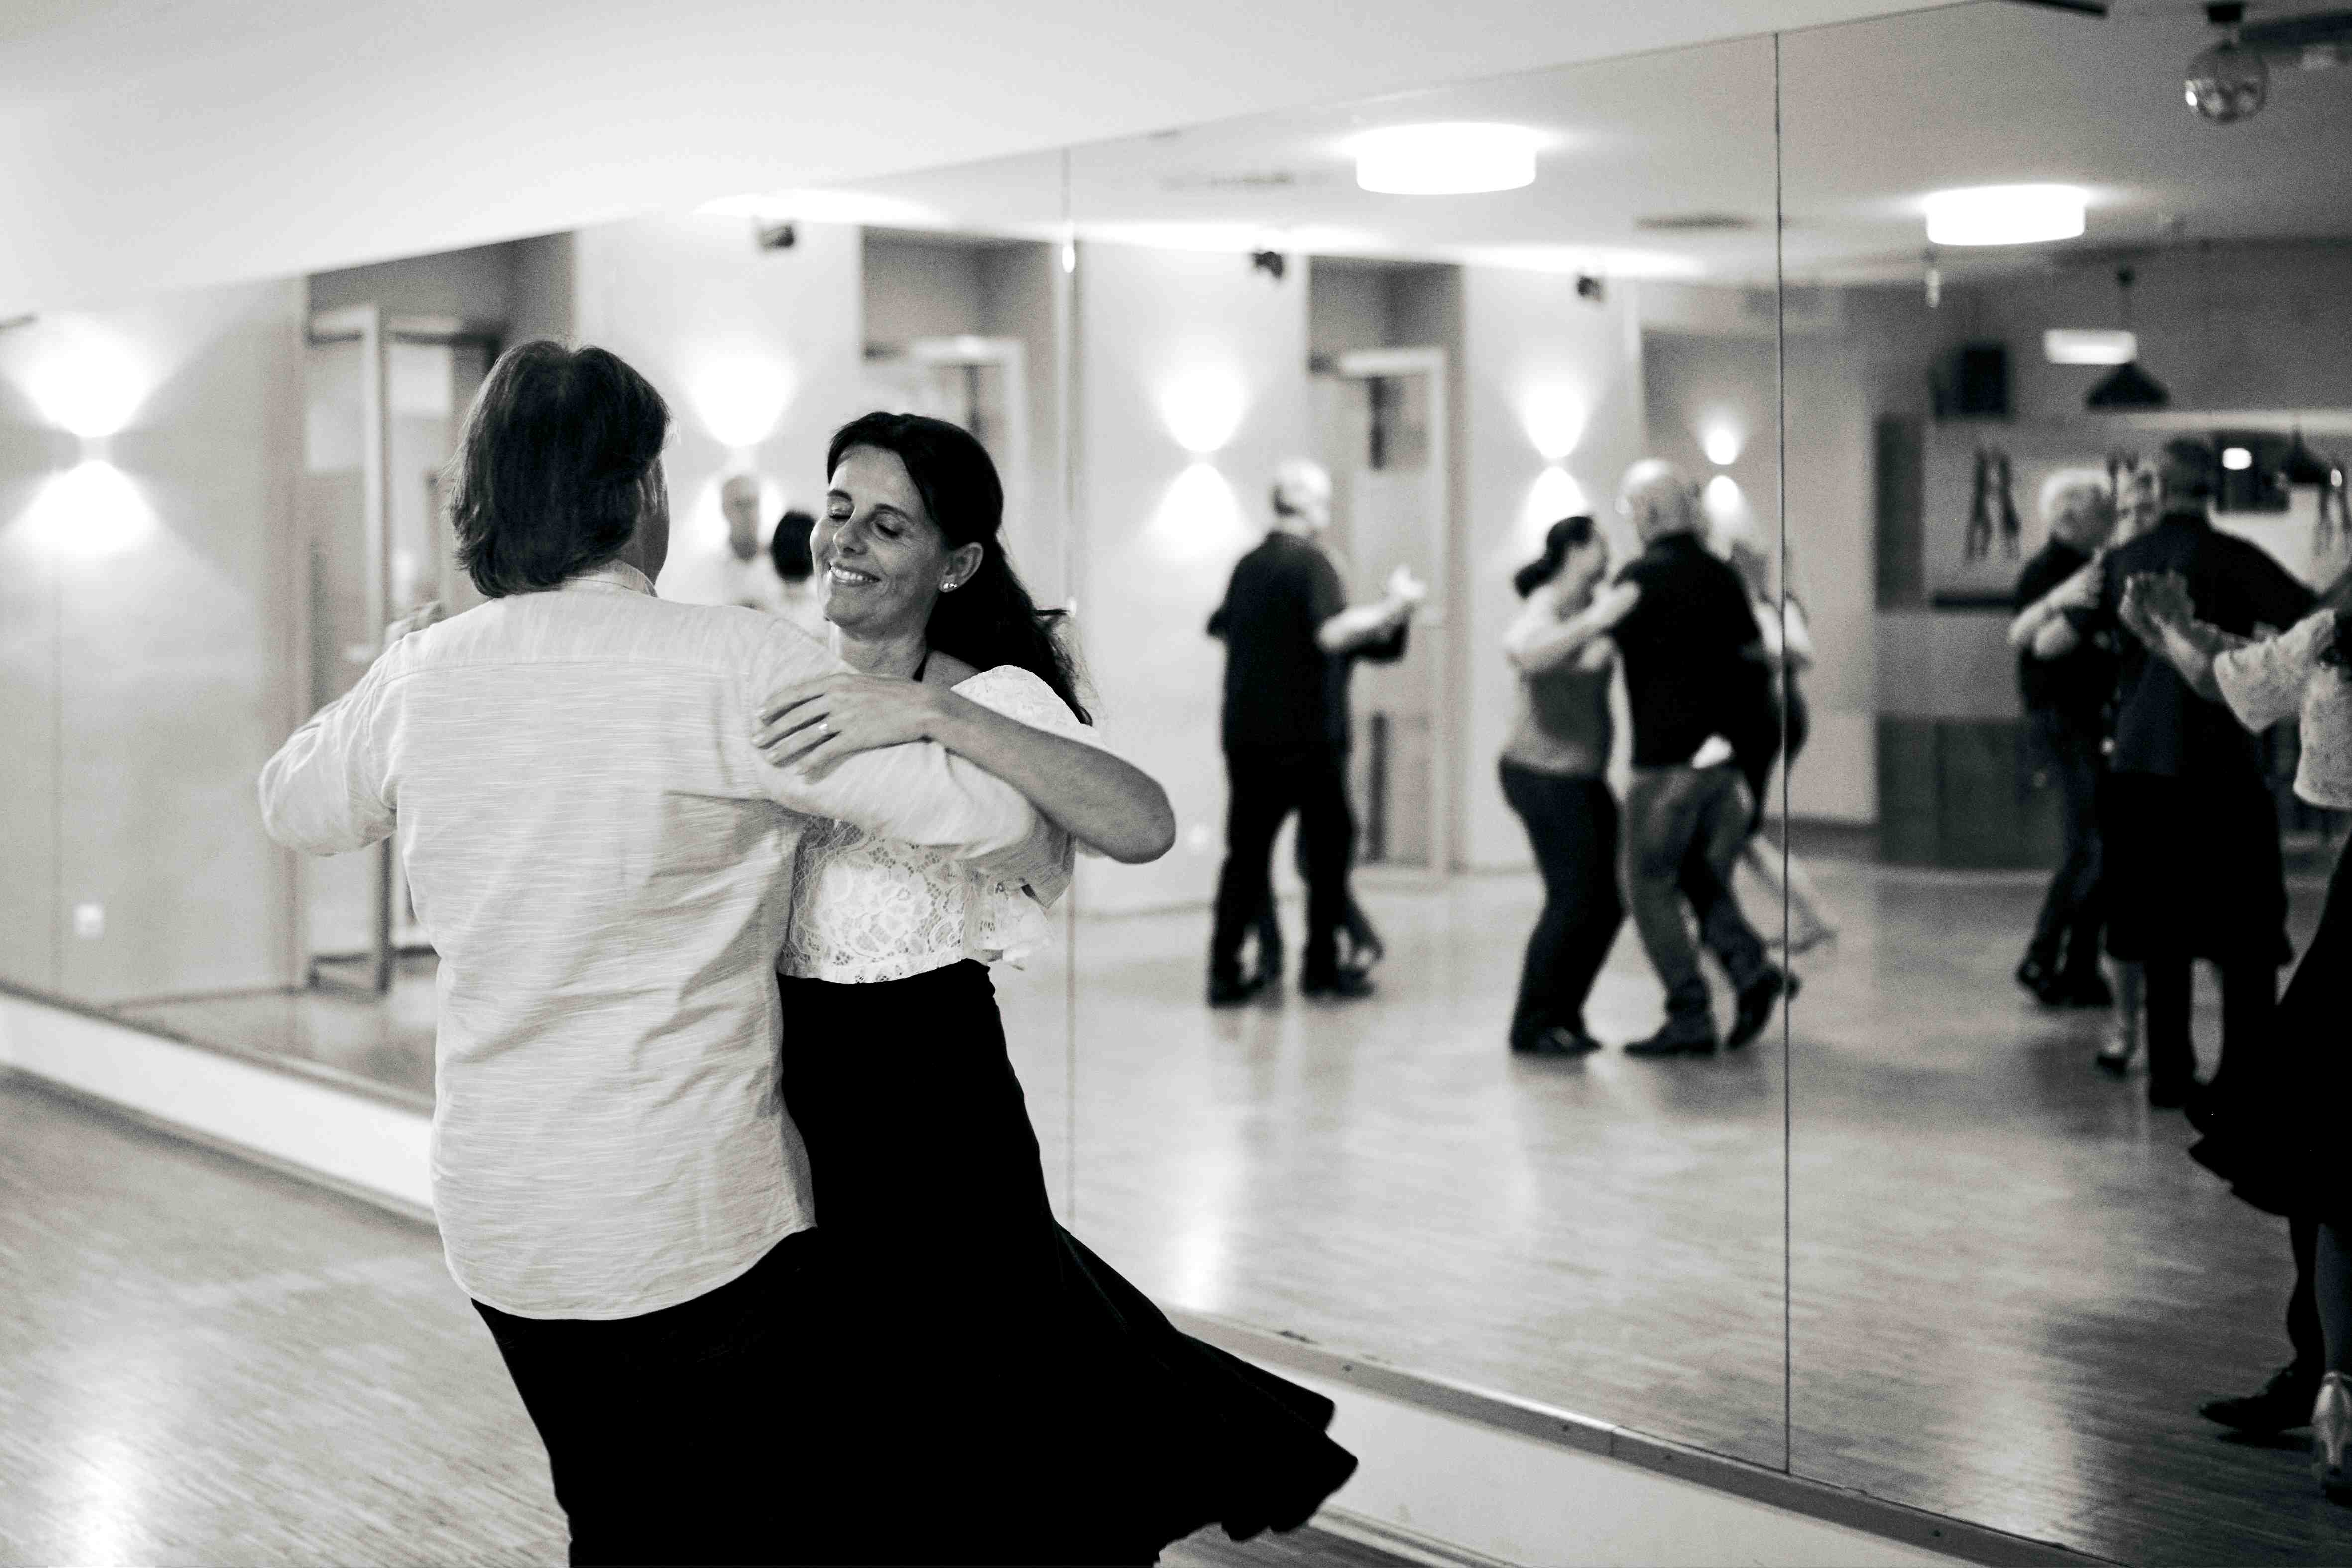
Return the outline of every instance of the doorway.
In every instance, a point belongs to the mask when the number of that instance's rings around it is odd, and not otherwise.
[[[434,601],[453,615],[483,601],[458,564],[444,516],[443,476],[468,408],[499,348],[499,329],[450,318],[386,315],[374,305],[318,312],[309,324],[305,362],[304,468],[300,498],[305,569],[299,677],[310,712],[352,690],[375,660],[390,622]],[[300,970],[308,986],[380,995],[392,991],[404,958],[430,964],[431,948],[417,926],[392,842],[352,854],[301,860],[297,889]]]
[[[1314,378],[1313,395],[1323,460],[1333,479],[1333,520],[1326,539],[1353,603],[1376,600],[1394,570],[1404,567],[1429,586],[1430,597],[1413,623],[1402,658],[1393,663],[1358,662],[1352,674],[1354,739],[1349,760],[1349,795],[1358,819],[1358,863],[1435,875],[1453,861],[1441,701],[1445,686],[1446,605],[1451,570],[1446,351],[1434,346],[1359,350],[1338,355]]]

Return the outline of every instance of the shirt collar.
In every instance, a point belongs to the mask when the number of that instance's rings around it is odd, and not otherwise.
[[[594,588],[610,589],[656,597],[655,585],[637,569],[625,562],[614,560],[594,569],[576,574],[558,586],[560,592]]]

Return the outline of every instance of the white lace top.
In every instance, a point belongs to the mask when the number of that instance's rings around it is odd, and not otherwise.
[[[960,860],[934,849],[875,836],[844,822],[814,823],[802,838],[793,882],[791,920],[777,967],[783,975],[843,983],[868,983],[902,978],[968,959],[1014,964],[1049,937],[1045,914],[1067,890],[1075,860],[1072,838],[1041,816],[1027,840],[980,861]],[[952,689],[968,699],[1033,727],[1097,745],[1094,735],[1038,676],[1016,666],[1002,664],[967,679]]]

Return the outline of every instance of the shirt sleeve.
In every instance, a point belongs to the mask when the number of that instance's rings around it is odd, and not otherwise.
[[[2287,632],[2217,654],[2212,666],[2216,683],[2230,709],[2247,728],[2259,732],[2299,712],[2305,688],[2317,667],[2318,653],[2333,634],[2333,614],[2326,612],[2307,617]]]
[[[955,687],[958,695],[1016,722],[1058,737],[1100,747],[1095,734],[1034,673],[1006,664],[983,672]],[[1051,907],[1068,888],[1075,862],[1075,842],[1070,834],[1037,812],[1034,827],[1021,841],[979,860],[975,868],[986,875],[1025,889],[1042,906]]]
[[[396,819],[386,757],[381,742],[380,708],[386,693],[388,653],[379,658],[358,685],[301,725],[263,768],[258,780],[259,805],[266,831],[278,843],[303,852],[324,855],[358,850],[390,836]]]
[[[782,686],[846,669],[837,659],[796,628],[777,621],[767,625],[748,678],[741,743],[752,750],[756,776],[766,797],[790,810],[846,821],[877,836],[945,850],[961,859],[993,854],[1027,840],[1039,818],[1018,790],[933,742],[921,742],[879,748],[848,758],[820,780],[811,781],[793,767],[778,766],[751,745],[752,724],[765,700]]]

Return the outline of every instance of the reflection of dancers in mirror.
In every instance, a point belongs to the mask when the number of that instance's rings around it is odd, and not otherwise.
[[[782,1052],[782,1097],[806,1145],[824,1237],[840,1285],[842,1343],[824,1346],[862,1380],[838,1445],[890,1479],[867,1500],[863,1554],[882,1562],[1150,1563],[1171,1542],[1213,1522],[1237,1537],[1301,1525],[1356,1465],[1326,1434],[1331,1403],[1181,1333],[1139,1291],[1055,1221],[987,967],[1048,940],[1042,911],[1068,886],[1074,840],[1129,862],[1154,860],[1173,841],[1173,813],[1156,782],[1092,743],[1055,612],[1038,612],[1008,563],[1000,537],[1003,488],[983,446],[959,426],[917,415],[872,413],[844,426],[831,444],[826,513],[812,541],[837,653],[855,671],[786,687],[763,706],[770,759],[821,777],[842,758],[919,736],[1015,786],[1038,813],[1028,838],[976,864],[853,830],[814,830],[803,847],[779,980],[792,1030]],[[986,1431],[939,1462],[922,1463],[926,1410],[963,1411]]]
[[[1580,1057],[1599,1048],[1585,1023],[1584,1006],[1624,917],[1618,880],[1619,810],[1605,778],[1614,735],[1609,701],[1616,655],[1608,632],[1641,596],[1640,588],[1628,584],[1596,592],[1608,566],[1606,544],[1591,517],[1578,515],[1551,525],[1542,555],[1517,572],[1513,584],[1527,604],[1505,635],[1505,653],[1519,674],[1517,716],[1498,764],[1503,794],[1528,831],[1544,887],[1545,903],[1527,946],[1507,1042],[1515,1054]]]
[[[2352,1444],[2352,1198],[2344,1180],[2342,1117],[2352,1091],[2352,1056],[2345,1047],[2346,985],[2352,965],[2352,855],[2339,855],[2316,932],[2278,1008],[2273,1060],[2215,1110],[2205,1136],[2189,1152],[2256,1207],[2288,1218],[2296,1267],[2295,1292],[2287,1318],[2294,1358],[2254,1395],[2207,1402],[2202,1414],[2241,1430],[2265,1433],[2310,1425],[2314,1474],[2324,1490],[2342,1500],[2352,1493],[2346,1456]],[[2284,634],[2251,642],[2198,622],[2180,578],[2142,576],[2127,585],[2122,617],[2204,699],[2222,702],[2243,726],[2257,733],[2290,717],[2299,717],[2303,748],[2294,789],[2301,800],[2324,810],[2352,810],[2352,681],[2347,670],[2352,623],[2343,611],[2352,585],[2340,579],[2321,609]]]
[[[1721,545],[1748,590],[1761,639],[1759,649],[1768,674],[1771,724],[1760,721],[1734,743],[1735,758],[1755,800],[1755,814],[1740,858],[1789,912],[1789,928],[1768,941],[1794,956],[1836,938],[1838,932],[1804,863],[1793,853],[1784,810],[1779,843],[1764,829],[1773,793],[1770,781],[1776,763],[1785,772],[1794,767],[1810,736],[1810,711],[1799,678],[1814,663],[1814,649],[1802,601],[1792,590],[1776,598],[1771,590],[1771,562],[1748,526],[1727,529]]]

